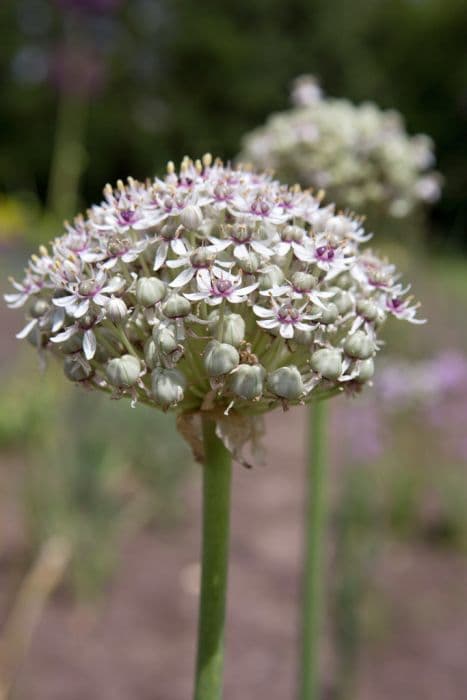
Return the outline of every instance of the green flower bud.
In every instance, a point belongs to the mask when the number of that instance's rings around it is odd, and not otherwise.
[[[256,253],[250,252],[244,257],[237,259],[237,263],[239,267],[244,273],[249,274],[255,274],[258,270],[260,266],[260,259]]]
[[[224,316],[222,326],[222,331],[220,335],[219,340],[230,345],[237,347],[242,343],[245,337],[245,321],[239,314],[227,312]],[[209,315],[209,328],[213,334],[218,334],[219,312],[216,310]]]
[[[193,266],[197,268],[205,267],[209,267],[215,258],[215,254],[211,252],[205,247],[201,246],[194,250],[190,257],[190,261]]]
[[[172,294],[163,305],[162,310],[166,317],[173,319],[185,317],[189,315],[191,311],[191,304],[186,298],[178,294]]]
[[[210,377],[218,377],[229,373],[238,366],[240,360],[238,351],[232,346],[226,343],[221,343],[217,341],[212,341],[206,348],[204,355],[204,364],[207,372]]]
[[[342,374],[342,360],[340,351],[333,349],[322,348],[316,351],[312,354],[310,362],[312,369],[326,379],[331,380],[337,379]]]
[[[295,329],[294,337],[294,341],[300,345],[305,346],[310,346],[314,338],[315,332],[312,328],[305,330],[299,329]]]
[[[378,317],[379,313],[379,309],[371,300],[362,299],[357,302],[357,306],[356,306],[358,314],[360,315],[368,321],[371,322],[375,321]]]
[[[358,374],[355,380],[361,383],[365,383],[372,379],[374,375],[374,362],[372,358],[360,361],[358,365]]]
[[[304,393],[304,388],[302,378],[300,373],[296,366],[290,366],[282,367],[269,374],[267,378],[267,385],[271,392],[277,396],[286,400],[291,401],[300,399]]]
[[[107,316],[113,323],[118,324],[125,320],[128,314],[128,309],[123,299],[116,297],[112,297],[108,302],[106,306],[106,312]]]
[[[344,290],[350,289],[354,285],[354,281],[351,275],[347,272],[343,272],[338,276],[334,282],[336,286]]]
[[[333,302],[337,308],[339,313],[343,315],[347,314],[353,307],[353,298],[351,294],[347,292],[339,292],[334,298]]]
[[[230,376],[230,388],[232,392],[242,399],[250,401],[258,398],[262,395],[264,379],[266,373],[264,369],[261,365],[252,365],[240,364]]]
[[[259,276],[258,280],[259,284],[259,289],[263,291],[272,288],[273,286],[277,286],[281,285],[284,280],[284,275],[281,269],[276,265],[268,265]]]
[[[346,354],[352,358],[364,360],[370,358],[374,353],[376,348],[373,340],[361,330],[358,330],[347,338],[344,347]]]
[[[72,381],[79,382],[86,380],[93,374],[93,370],[83,356],[79,355],[65,357],[63,368],[66,377]]]
[[[32,318],[40,318],[49,310],[50,306],[48,302],[44,299],[38,298],[34,300],[34,301],[30,309],[30,314]]]
[[[319,322],[326,325],[329,325],[333,323],[337,320],[339,316],[339,312],[336,305],[333,303],[329,303],[324,307],[314,306],[312,309],[312,313],[320,314],[319,318]]]
[[[108,361],[105,368],[107,378],[110,384],[118,388],[128,388],[136,384],[141,371],[141,367],[139,359],[132,355],[126,354],[118,358],[114,358]]]
[[[159,355],[157,345],[153,338],[149,338],[146,342],[144,346],[144,358],[146,365],[149,369],[154,369],[159,363]]]
[[[66,340],[56,345],[59,351],[64,354],[70,354],[78,352],[82,349],[83,339],[83,335],[80,333],[76,333]]]
[[[297,272],[293,274],[291,281],[294,289],[300,292],[308,292],[316,287],[318,282],[317,278],[313,275],[308,273],[302,272]]]
[[[164,409],[170,408],[183,400],[186,383],[185,377],[179,370],[175,369],[156,368],[152,372],[151,376],[152,380],[152,393],[156,402]]]
[[[146,307],[152,306],[162,300],[166,294],[166,286],[163,281],[156,277],[145,277],[138,279],[136,286],[136,298],[138,303]]]
[[[193,205],[187,205],[180,215],[180,221],[182,225],[186,228],[190,230],[194,230],[198,229],[201,224],[203,220],[202,212],[199,206]]]
[[[153,328],[152,335],[159,351],[164,355],[168,355],[176,351],[179,347],[176,336],[176,332],[174,328],[166,326],[160,326]]]

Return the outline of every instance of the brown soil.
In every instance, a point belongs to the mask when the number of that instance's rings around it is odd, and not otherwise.
[[[186,489],[186,516],[177,527],[142,532],[123,546],[118,570],[100,605],[93,609],[73,606],[60,592],[47,607],[15,687],[14,700],[185,700],[191,697],[195,635],[199,538],[199,475],[195,472]],[[302,482],[304,412],[272,415],[268,421],[269,465],[248,471],[235,467],[232,520],[232,536],[226,666],[226,700],[292,700],[294,693],[297,607],[301,540],[300,517],[303,503]],[[367,636],[359,675],[357,700],[461,700],[467,696],[467,606],[466,602],[467,562],[458,554],[405,544],[387,546],[379,558],[375,584],[381,624]],[[332,681],[332,665],[324,658],[328,683]]]

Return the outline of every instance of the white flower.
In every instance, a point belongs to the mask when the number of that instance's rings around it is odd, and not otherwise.
[[[216,277],[206,270],[200,270],[197,278],[198,292],[184,294],[184,296],[191,301],[199,301],[204,300],[209,305],[216,306],[225,301],[235,304],[243,303],[248,295],[258,287],[258,282],[242,288],[241,285],[242,280],[241,276],[233,277],[222,272],[222,276]]]

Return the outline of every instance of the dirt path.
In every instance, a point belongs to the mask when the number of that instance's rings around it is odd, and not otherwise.
[[[199,484],[196,474],[186,490],[187,514],[183,524],[169,530],[142,533],[124,547],[120,567],[96,616],[85,609],[74,610],[58,595],[40,625],[16,689],[15,700],[184,700],[191,697],[195,634],[197,563],[199,544]],[[302,506],[302,445],[304,412],[292,411],[286,415],[276,414],[269,419],[269,466],[247,471],[240,467],[235,469],[232,522],[232,547],[226,673],[226,700],[292,700],[294,693],[295,636],[300,550],[300,513]],[[467,561],[458,555],[405,546],[390,548],[382,554],[376,582],[386,609],[386,628],[364,653],[357,700],[463,700],[467,695],[467,604],[464,590],[467,582]]]

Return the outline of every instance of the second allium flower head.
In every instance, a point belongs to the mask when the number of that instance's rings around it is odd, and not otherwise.
[[[178,173],[170,162],[166,178],[140,183],[130,178],[126,185],[106,186],[104,201],[66,227],[66,232],[30,259],[25,278],[6,299],[11,307],[26,305],[28,322],[18,337],[26,337],[42,352],[48,350],[62,359],[66,376],[73,381],[156,406],[188,414],[209,410],[213,415],[256,415],[283,405],[305,402],[349,388],[355,390],[371,380],[374,371],[373,358],[379,348],[378,331],[388,315],[416,322],[415,310],[392,265],[359,247],[367,238],[359,219],[335,212],[333,206],[324,206],[310,192],[284,186],[266,175],[227,166],[207,155],[200,161],[183,160]]]
[[[402,116],[394,110],[383,110],[371,102],[356,105],[347,100],[326,97],[313,76],[302,76],[295,81],[292,93],[293,106],[289,110],[271,115],[265,125],[254,130],[244,138],[241,159],[251,161],[258,168],[272,168],[279,178],[286,182],[298,182],[303,186],[325,188],[327,193],[339,206],[366,211],[375,207],[386,215],[397,217],[405,217],[423,203],[432,203],[440,197],[441,176],[431,169],[435,161],[432,140],[424,134],[408,136]]]

